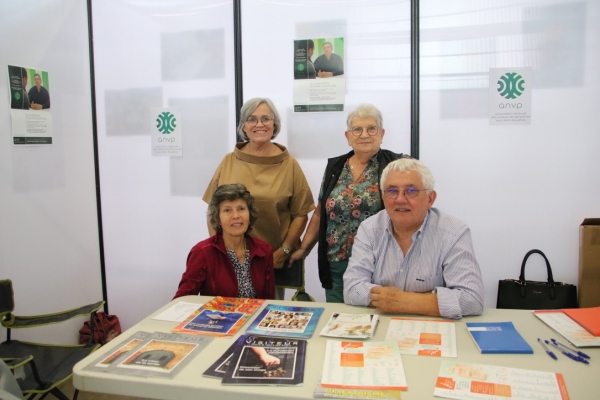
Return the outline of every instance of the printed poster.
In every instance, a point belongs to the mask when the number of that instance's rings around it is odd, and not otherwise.
[[[507,68],[489,68],[489,125],[531,125],[531,102],[533,85],[532,84],[532,71],[531,67],[511,67]]]
[[[53,130],[50,95],[50,82],[48,72],[39,69],[12,65],[8,65],[9,95],[10,97],[13,145],[25,146],[36,145],[52,145]]]
[[[151,128],[152,156],[182,156],[182,113],[180,108],[151,108]]]
[[[316,39],[294,40],[294,77],[293,90],[294,112],[335,112],[344,110],[345,92],[344,38],[320,38]]]

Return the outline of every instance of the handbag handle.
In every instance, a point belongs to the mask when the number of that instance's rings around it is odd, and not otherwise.
[[[553,276],[549,261],[543,252],[539,250],[535,249],[528,251],[524,258],[522,264],[519,279],[522,283],[523,284],[525,284],[525,265],[527,260],[529,256],[536,253],[541,255],[544,259],[546,263],[548,276],[548,283],[554,284]]]

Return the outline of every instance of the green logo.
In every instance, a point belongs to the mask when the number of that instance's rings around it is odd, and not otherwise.
[[[157,124],[156,126],[159,131],[164,134],[169,134],[175,130],[176,126],[175,121],[176,123],[176,118],[172,113],[168,112],[163,112],[158,115],[156,120]]]
[[[15,92],[14,96],[17,101],[21,99],[21,94],[19,92]]]
[[[517,75],[517,72],[507,73],[505,75],[501,76],[499,81],[497,82],[499,86],[498,90],[499,94],[507,99],[515,99],[523,93],[524,89],[524,84],[525,82],[521,75]]]
[[[305,67],[304,68],[304,64],[299,64],[297,68],[299,72],[300,71],[303,71]]]

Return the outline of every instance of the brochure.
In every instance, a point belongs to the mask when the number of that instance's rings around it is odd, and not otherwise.
[[[457,357],[457,351],[455,325],[455,321],[441,320],[428,320],[409,318],[391,318],[385,340],[397,341],[401,354],[426,356],[445,357]]]
[[[312,337],[319,319],[324,310],[322,307],[300,307],[276,305],[270,304],[265,307],[246,330],[246,334],[298,338],[308,338]]]
[[[562,311],[584,328],[594,336],[600,336],[600,307],[590,307],[586,308],[582,308],[564,309]]]
[[[533,349],[518,332],[515,328],[512,322],[487,322],[475,323],[467,322],[466,327],[469,333],[482,354],[533,354]]]
[[[339,341],[327,340],[321,385],[326,388],[384,390],[408,390],[406,378],[398,345],[395,341],[369,342],[345,341]]]
[[[600,347],[600,337],[595,336],[593,335],[568,316],[561,310],[537,310],[532,313],[551,328],[560,334],[575,346],[578,347]]]
[[[222,384],[253,385],[303,385],[304,369],[307,340],[297,339],[281,338],[247,335],[243,335],[236,343],[235,351],[229,362],[229,365],[222,380]]]
[[[451,360],[442,360],[434,391],[434,396],[452,399],[471,399],[488,400],[493,398],[512,399],[523,399],[568,400],[569,398],[562,374],[540,371],[467,363],[461,363]]]
[[[119,348],[108,356],[104,355],[90,364],[86,369],[110,373],[152,377],[173,378],[189,361],[212,341],[213,337],[190,335],[174,333],[155,332],[151,334],[144,332],[138,332],[123,343]]]
[[[359,314],[333,313],[327,324],[320,333],[321,336],[336,337],[359,339],[367,339],[372,338],[379,320],[379,316],[374,314]]]
[[[256,310],[261,306],[264,301],[263,299],[230,298],[224,297],[215,297],[193,313],[175,328],[174,327],[173,332],[219,336],[232,336],[238,331]]]
[[[357,399],[367,399],[390,400],[397,400],[401,399],[401,391],[397,390],[380,390],[358,389],[326,388],[321,385],[321,377],[316,386],[314,393],[314,397],[319,398]]]

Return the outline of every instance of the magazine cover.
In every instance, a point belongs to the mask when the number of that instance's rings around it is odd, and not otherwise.
[[[189,316],[186,320],[173,329],[173,332],[219,336],[232,336],[239,330],[256,310],[264,303],[264,299],[228,298],[219,296],[206,303],[200,308]]]
[[[138,331],[123,342],[122,345],[108,355],[105,355],[91,363],[84,369],[89,370],[106,372],[111,365],[116,362],[117,364],[123,361],[124,357],[128,352],[142,343],[151,333],[142,331]]]
[[[264,337],[249,335],[244,335],[236,348],[222,382],[224,384],[259,385],[303,385],[306,345],[306,340],[298,339]]]
[[[212,337],[206,336],[189,335],[178,333],[155,332],[151,334],[144,332],[138,332],[123,343],[119,348],[108,356],[104,355],[90,364],[86,369],[110,373],[141,376],[172,378],[214,339]]]
[[[359,314],[333,313],[327,324],[320,333],[321,336],[350,338],[357,339],[367,339],[372,337],[378,322],[378,315],[370,314]]]
[[[312,337],[319,319],[325,308],[313,307],[300,307],[276,305],[267,305],[246,330],[246,334],[250,334],[272,336],[298,338],[308,338]]]

